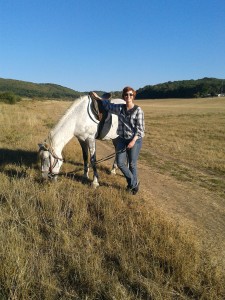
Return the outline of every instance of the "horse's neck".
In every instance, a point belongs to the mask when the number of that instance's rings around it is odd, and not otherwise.
[[[77,99],[66,112],[53,129],[50,133],[49,138],[53,148],[55,152],[59,155],[61,155],[61,153],[66,144],[76,135],[76,130],[77,124],[80,120],[78,119],[79,113],[83,108],[85,103],[85,101],[81,102],[82,99]]]
[[[73,135],[73,133],[69,130],[61,130],[60,132],[52,130],[49,136],[49,138],[50,142],[55,152],[58,156],[60,156],[63,149],[68,142],[72,139]]]

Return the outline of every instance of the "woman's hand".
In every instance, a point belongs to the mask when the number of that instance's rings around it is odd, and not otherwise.
[[[135,144],[136,140],[136,138],[135,138],[128,144],[127,149],[131,149]]]

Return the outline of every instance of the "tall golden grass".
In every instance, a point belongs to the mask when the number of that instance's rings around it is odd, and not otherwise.
[[[101,186],[98,190],[91,190],[88,182],[81,183],[82,167],[81,151],[75,141],[69,143],[64,150],[64,155],[68,163],[63,165],[64,171],[74,170],[74,176],[60,177],[57,183],[43,183],[39,178],[38,164],[36,158],[37,143],[43,140],[52,126],[71,103],[47,101],[23,101],[13,106],[0,103],[0,122],[1,126],[0,147],[0,222],[1,226],[0,237],[0,299],[116,299],[225,299],[225,275],[222,266],[213,263],[210,254],[200,247],[192,229],[174,223],[154,207],[146,210],[144,201],[125,193],[124,189],[125,185],[124,180],[120,175],[112,178],[107,174],[108,169],[104,165],[100,166]],[[221,159],[220,152],[225,143],[221,138],[220,130],[223,126],[225,112],[222,108],[222,100],[204,102],[204,100],[142,101],[146,117],[146,134],[142,157],[149,165],[153,164],[161,172],[174,173],[167,164],[172,161],[171,168],[175,168],[178,161],[192,168],[205,170],[206,175],[212,171],[215,176],[220,176],[223,169],[216,161]],[[212,120],[204,137],[210,140],[205,141],[202,133],[202,122],[205,110],[208,110],[207,123]],[[197,132],[201,132],[197,140],[201,151],[192,160],[189,151],[195,152],[195,148],[192,144]],[[161,154],[161,161],[166,163],[162,169],[157,153]],[[215,185],[215,193],[221,193],[221,186]],[[207,165],[201,155],[211,158]],[[211,148],[205,151],[204,144]],[[214,121],[209,117],[215,114]]]

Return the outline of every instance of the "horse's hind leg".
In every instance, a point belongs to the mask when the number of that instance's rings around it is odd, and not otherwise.
[[[91,164],[93,169],[93,174],[94,172],[92,186],[95,188],[99,186],[98,180],[98,176],[96,164],[96,143],[94,138],[89,138],[88,141],[89,148],[91,160]]]
[[[89,171],[88,156],[88,143],[85,141],[80,140],[78,139],[79,142],[81,146],[82,150],[84,165],[84,172],[83,177],[84,179],[88,179],[89,177]]]
[[[115,154],[115,157],[111,171],[111,174],[115,175],[116,174],[116,170],[118,169],[117,163],[117,159]],[[116,154],[116,146],[118,138],[112,140],[114,146],[115,152]]]

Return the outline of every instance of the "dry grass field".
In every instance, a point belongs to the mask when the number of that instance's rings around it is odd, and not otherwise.
[[[135,299],[158,300],[202,299],[221,300],[225,298],[225,276],[224,265],[215,259],[215,254],[201,245],[195,232],[188,224],[175,222],[154,205],[149,206],[142,198],[142,194],[135,196],[129,195],[124,191],[125,183],[122,175],[109,176],[109,167],[102,163],[99,167],[101,186],[95,190],[91,189],[89,182],[82,182],[82,162],[81,151],[76,140],[72,141],[65,147],[63,155],[66,161],[61,171],[74,173],[62,177],[54,184],[40,181],[37,156],[37,144],[47,137],[48,132],[72,102],[42,101],[29,101],[25,100],[15,105],[0,104],[0,122],[1,126],[0,145],[0,266],[0,300],[12,299],[16,300],[41,299],[131,300]],[[224,199],[225,183],[224,177],[225,165],[225,99],[212,99],[172,100],[147,100],[139,102],[145,112],[146,134],[141,155],[141,163],[156,174],[162,174],[176,181],[181,185],[191,183],[194,190],[203,189],[208,191],[218,199]]]
[[[163,170],[163,172],[167,172],[181,180],[194,181],[198,181],[200,185],[223,195],[225,188],[225,105],[225,98],[203,98],[205,99],[185,100],[171,100],[167,102],[162,100],[156,101],[151,101],[151,105],[143,103],[143,108],[146,108],[146,116],[147,138],[145,142],[145,148],[143,152],[143,157],[145,157],[149,164],[154,165]]]

